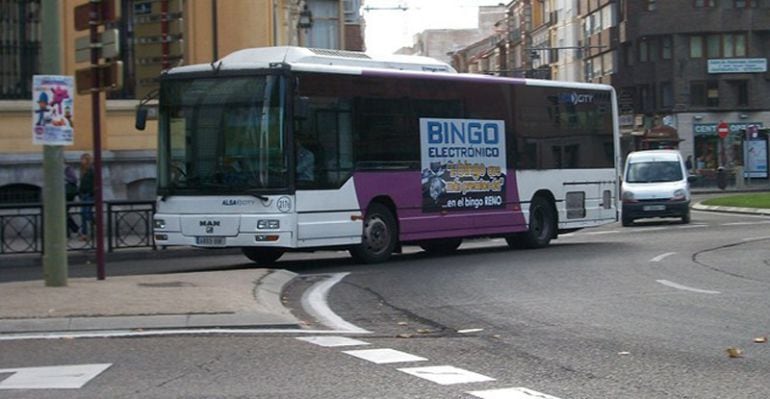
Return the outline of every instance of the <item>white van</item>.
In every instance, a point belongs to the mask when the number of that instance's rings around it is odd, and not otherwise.
[[[626,161],[622,183],[622,226],[632,225],[635,219],[658,217],[680,217],[683,223],[690,223],[690,203],[691,199],[688,172],[680,152],[676,150],[649,150],[629,153]]]

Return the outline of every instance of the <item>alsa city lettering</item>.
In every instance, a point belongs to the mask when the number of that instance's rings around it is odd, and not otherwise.
[[[559,96],[559,102],[563,104],[572,104],[574,105],[586,103],[594,103],[594,94],[579,94],[575,92],[570,93],[561,93]]]

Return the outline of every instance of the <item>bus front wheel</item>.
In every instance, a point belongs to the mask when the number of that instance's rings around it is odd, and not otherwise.
[[[273,263],[282,256],[285,250],[281,248],[248,247],[243,247],[242,250],[243,254],[252,261],[261,266],[269,265]]]
[[[395,249],[398,235],[396,221],[394,215],[384,204],[374,203],[369,206],[367,211],[363,226],[362,242],[349,250],[355,261],[362,263],[377,263],[386,261],[391,255]]]

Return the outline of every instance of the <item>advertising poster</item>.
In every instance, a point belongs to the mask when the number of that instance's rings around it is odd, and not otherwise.
[[[768,155],[767,141],[763,138],[755,138],[744,142],[744,156],[745,166],[744,177],[749,178],[768,178]]]
[[[505,123],[501,120],[453,119],[420,118],[421,158],[422,209],[426,212],[503,208],[505,204],[506,160],[505,148]]]
[[[36,75],[33,78],[33,143],[45,145],[73,145],[74,93],[74,78],[70,76]]]

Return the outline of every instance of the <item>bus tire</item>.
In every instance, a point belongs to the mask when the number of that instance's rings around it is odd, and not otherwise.
[[[397,227],[395,218],[393,214],[385,205],[378,203],[372,203],[368,209],[364,220],[363,227],[362,242],[350,249],[350,253],[356,262],[369,264],[383,262],[387,260],[396,248],[398,237]]]
[[[634,222],[634,219],[629,217],[622,216],[621,220],[622,226],[627,227],[632,226]]]
[[[446,238],[444,239],[440,239],[424,241],[420,242],[419,246],[425,251],[432,254],[445,254],[453,252],[462,244],[462,238]]]
[[[529,229],[522,236],[522,243],[525,248],[542,248],[547,246],[550,242],[554,235],[557,221],[553,204],[548,200],[541,196],[535,196],[531,202],[529,212]]]
[[[285,251],[283,248],[248,247],[243,247],[242,251],[245,256],[258,265],[263,266],[272,264],[282,256]]]

